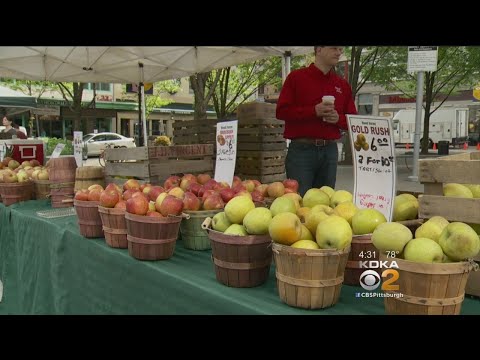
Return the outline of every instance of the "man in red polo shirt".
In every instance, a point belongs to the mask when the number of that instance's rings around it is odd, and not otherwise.
[[[286,159],[286,177],[299,181],[299,192],[302,197],[309,188],[318,188],[325,185],[335,188],[338,157],[337,141],[341,136],[341,130],[347,131],[346,114],[357,114],[350,85],[336,74],[334,68],[338,63],[343,51],[343,47],[315,46],[315,62],[308,67],[292,71],[284,82],[277,104],[276,113],[277,118],[285,121],[284,138],[291,140]],[[321,101],[324,96],[334,96],[334,102]]]

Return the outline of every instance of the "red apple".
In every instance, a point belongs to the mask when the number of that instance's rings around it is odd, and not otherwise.
[[[140,191],[135,191],[132,195],[131,197],[133,198],[138,196],[142,196],[143,197],[148,201],[149,201],[149,199],[148,195]]]
[[[219,193],[221,197],[225,204],[229,202],[235,195],[235,191],[234,190],[229,188],[221,189]]]
[[[94,185],[90,185],[88,188],[89,191],[92,191],[97,189],[101,191],[105,190],[104,189],[101,185],[97,184],[92,184]]]
[[[240,192],[241,191],[248,191],[244,185],[240,183],[241,184],[238,184],[232,188],[236,193]]]
[[[183,200],[185,192],[179,187],[174,187],[168,190],[168,194],[176,197],[182,200]]]
[[[204,200],[209,196],[214,194],[218,194],[218,192],[214,190],[205,190],[202,196],[202,201],[206,201]]]
[[[135,192],[139,192],[139,189],[127,189],[129,190],[125,190],[122,195],[123,200],[127,200],[130,199]]]
[[[100,194],[100,199],[99,197],[100,204],[101,206],[109,208],[114,208],[116,204],[120,201],[120,195],[116,189],[111,189],[109,190],[103,190]]]
[[[81,189],[76,192],[75,195],[74,199],[82,201],[88,201],[88,195],[89,191],[86,189]]]
[[[224,207],[224,203],[221,197],[217,192],[206,197],[203,203],[203,208],[204,210],[208,210],[223,209]]]
[[[148,211],[146,215],[146,216],[155,217],[163,217],[159,212],[155,211]]]
[[[155,201],[155,207],[156,211],[160,212],[160,208],[163,201],[168,195],[168,193],[164,192],[160,194],[159,195]]]
[[[149,200],[154,201],[155,201],[158,196],[159,195],[164,192],[165,192],[165,189],[163,187],[159,186],[152,186],[149,192],[148,193]]]
[[[88,201],[99,201],[100,199],[101,192],[103,191],[98,188],[94,188],[94,189],[89,191],[88,196]]]
[[[164,184],[164,188],[168,191],[170,189],[174,187],[178,187],[180,185],[181,179],[179,176],[175,176],[175,175],[167,178]]]
[[[126,209],[126,201],[124,200],[120,200],[115,206],[114,208],[119,209],[127,210]]]
[[[297,180],[291,179],[285,179],[283,182],[284,187],[287,188],[292,189],[294,193],[298,192],[299,186],[299,184]]]
[[[40,166],[40,164],[38,160],[34,159],[32,159],[31,161],[30,159],[31,166],[36,167],[36,166]]]
[[[133,214],[140,215],[146,215],[149,209],[149,204],[145,197],[143,196],[136,196],[138,197],[133,197],[127,200],[126,203],[126,211]]]
[[[193,193],[197,196],[199,195],[199,192],[202,187],[203,186],[196,182],[192,183],[191,183],[187,189],[187,191],[189,191]]]
[[[184,198],[183,197],[184,210],[194,211],[198,211],[199,210],[201,206],[201,202],[199,198],[194,194],[191,192],[186,192]]]
[[[199,184],[203,185],[208,182],[211,178],[212,177],[208,174],[200,174],[198,175],[197,176],[197,180]]]
[[[206,190],[213,190],[214,188],[217,184],[217,182],[213,179],[208,180],[204,185],[203,185]]]
[[[255,188],[255,191],[257,191],[261,193],[264,197],[268,196],[268,184],[261,184]]]
[[[252,200],[255,202],[262,202],[264,201],[264,197],[263,194],[258,191],[254,190],[251,194]]]
[[[109,183],[105,188],[105,190],[116,190],[121,196],[123,195],[123,191],[122,190],[117,184],[113,183]]]
[[[233,177],[232,188],[233,188],[239,184],[243,183],[242,182],[241,178],[237,176],[235,176]]]
[[[281,197],[285,192],[285,188],[282,182],[274,182],[270,184],[269,184],[267,189],[268,195],[269,197],[276,198]]]
[[[260,181],[256,180],[252,180],[255,185],[255,188],[258,186],[262,185]]]
[[[179,215],[182,213],[183,207],[184,205],[182,200],[176,197],[171,195],[167,195],[160,205],[160,212],[163,216],[174,215]]]

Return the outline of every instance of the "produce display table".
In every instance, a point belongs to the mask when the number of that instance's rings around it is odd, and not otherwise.
[[[177,242],[174,255],[168,260],[151,262],[135,260],[128,254],[128,250],[110,248],[103,239],[86,239],[80,235],[76,216],[48,219],[37,217],[36,211],[52,209],[48,200],[38,200],[14,204],[8,207],[0,203],[0,279],[4,285],[3,299],[0,303],[0,314],[240,314],[307,315],[384,315],[383,298],[358,298],[354,295],[362,288],[343,285],[338,303],[333,307],[321,310],[305,310],[291,307],[281,302],[277,292],[274,267],[272,263],[269,279],[264,284],[254,288],[228,288],[216,280],[210,251],[196,251],[185,249],[181,240]],[[480,300],[466,298],[462,308],[462,314],[480,314]]]

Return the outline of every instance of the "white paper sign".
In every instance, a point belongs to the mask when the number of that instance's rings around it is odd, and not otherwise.
[[[66,144],[60,143],[59,144],[58,143],[52,153],[51,158],[58,158],[63,150]]]
[[[221,122],[217,123],[216,141],[217,149],[215,172],[214,179],[218,182],[226,182],[232,187],[236,161],[237,145],[237,136],[238,120],[233,121]]]
[[[408,49],[408,56],[407,69],[408,73],[423,71],[433,72],[437,70],[438,54],[438,46],[409,46]]]
[[[82,163],[83,157],[83,132],[79,131],[74,131],[74,137],[73,141],[74,145],[74,155],[77,165],[77,167],[82,167],[83,165],[83,161]]]
[[[354,174],[354,203],[360,208],[373,208],[382,212],[388,221],[392,221],[393,209],[393,204],[396,192],[396,176],[395,147],[392,130],[391,123],[388,118],[368,116],[351,115],[347,115],[347,119],[351,137],[350,135]]]

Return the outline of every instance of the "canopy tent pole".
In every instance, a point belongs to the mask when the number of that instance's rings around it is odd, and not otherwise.
[[[140,77],[140,81],[138,90],[139,98],[139,146],[147,146],[147,135],[146,116],[145,103],[144,82],[143,63],[139,63]]]
[[[292,53],[289,51],[287,51],[283,54],[282,59],[282,83],[284,83],[287,77],[291,70],[291,57]]]

